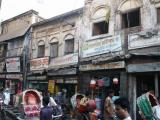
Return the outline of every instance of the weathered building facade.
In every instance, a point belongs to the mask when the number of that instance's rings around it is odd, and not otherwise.
[[[127,96],[130,101],[132,110],[131,112],[133,119],[138,119],[136,104],[136,99],[141,95],[147,91],[151,90],[155,91],[156,96],[159,96],[160,84],[159,62],[160,58],[159,54],[160,50],[159,31],[159,10],[160,0],[95,0],[86,0],[85,2],[84,11],[81,28],[82,29],[80,46],[80,73],[81,85],[80,85],[82,89],[88,87],[92,79],[98,80],[101,79],[108,81],[111,81],[109,85],[107,81],[106,87],[109,88],[115,89],[117,95],[123,96]],[[114,85],[114,78],[118,78],[118,84]]]
[[[31,88],[35,88],[43,90],[47,88],[52,93],[56,92],[59,89],[63,89],[63,88],[67,89],[68,93],[72,96],[75,92],[77,87],[78,79],[78,58],[79,36],[80,32],[79,27],[78,28],[80,22],[83,10],[82,8],[76,10],[54,17],[49,19],[32,25],[32,32],[31,49],[30,72],[27,77],[28,83],[28,87]]]
[[[116,6],[117,2],[112,1],[100,0],[86,0],[85,3],[84,9],[85,9],[83,16],[82,23],[82,30],[81,37],[82,39],[80,43],[81,47],[80,51],[80,67],[79,65],[81,84],[82,82],[84,83],[80,85],[82,90],[89,87],[91,80],[95,79],[98,83],[99,80],[104,80],[104,86],[99,89],[100,94],[103,100],[106,95],[106,91],[109,89],[114,89],[117,95],[119,96],[119,92],[121,92],[121,95],[126,95],[125,90],[125,86],[121,87],[121,86],[126,78],[125,62],[124,60],[125,52],[123,40],[123,34],[122,34],[118,31],[116,31],[117,26],[116,25]],[[124,90],[120,90],[120,89],[124,89]]]
[[[103,98],[105,96],[107,89],[115,89],[116,95],[125,96],[129,98],[131,105],[131,112],[133,119],[138,119],[136,104],[137,97],[149,90],[154,90],[156,95],[159,96],[160,86],[160,32],[159,28],[160,20],[160,0],[85,0],[84,8],[79,9],[51,18],[32,25],[31,33],[32,35],[30,45],[30,51],[28,55],[30,55],[30,69],[27,75],[27,88],[46,89],[53,93],[60,89],[64,88],[68,90],[70,95],[73,95],[77,88],[82,91],[86,91],[93,79],[97,81],[101,80],[105,81],[104,86],[100,88],[102,96]],[[14,18],[3,23],[2,24],[2,32],[0,38],[0,57],[1,55],[0,64],[0,78],[3,84],[7,80],[15,79],[21,81],[23,72],[22,61],[23,61],[22,52],[25,35],[31,24],[25,17],[20,18]],[[9,22],[12,22],[11,27]]]
[[[132,103],[133,113],[134,119],[138,118],[138,113],[136,117],[136,113],[137,110],[136,105],[136,98],[150,90],[154,90],[157,97],[160,95],[159,93],[160,87],[160,66],[159,62],[160,60],[160,56],[159,51],[160,53],[159,28],[159,17],[160,1],[152,0],[145,0],[137,1],[139,0],[135,1],[127,1],[122,4],[121,3],[121,8],[125,8],[123,6],[130,3],[130,2],[134,2],[134,4],[132,4],[132,7],[124,9],[124,12],[128,11],[127,15],[129,15],[128,23],[127,32],[124,28],[124,35],[128,35],[128,39],[126,39],[127,46],[126,61],[126,69],[128,76],[128,82],[129,92],[128,96],[131,103]],[[131,26],[136,26],[135,25],[139,27],[133,27]],[[123,15],[126,14],[125,12]]]
[[[24,58],[24,50],[25,46],[24,45],[26,41],[27,43],[28,37],[28,32],[30,28],[31,24],[32,24],[41,20],[42,18],[38,16],[38,12],[37,12],[33,10],[30,10],[26,12],[7,20],[2,22],[1,25],[0,44],[1,55],[0,66],[0,70],[1,87],[6,88],[4,87],[8,87],[11,89],[11,93],[14,94],[15,94],[19,91],[21,91],[23,86],[24,86],[24,71],[26,67],[27,66],[22,66],[26,64],[23,58]]]

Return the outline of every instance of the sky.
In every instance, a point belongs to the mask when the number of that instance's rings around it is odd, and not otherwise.
[[[40,16],[47,19],[64,13],[81,7],[84,5],[84,0],[2,0],[2,3],[0,11],[0,21],[3,21],[18,15],[27,11],[31,9],[32,9],[38,12]]]

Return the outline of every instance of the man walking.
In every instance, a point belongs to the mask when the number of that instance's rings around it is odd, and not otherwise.
[[[115,117],[115,113],[114,106],[115,108],[114,103],[112,99],[112,98],[114,95],[114,90],[109,90],[108,95],[105,100],[105,106],[104,110],[105,108],[104,115],[107,120],[113,120],[114,115]]]
[[[120,99],[115,100],[114,105],[115,103],[115,111],[117,116],[122,120],[132,120],[129,114],[129,110],[130,110],[129,106],[129,102],[126,98],[122,97],[118,98]]]
[[[48,107],[49,101],[50,98],[47,96],[43,97],[43,101],[42,99],[43,103],[43,106],[45,107],[41,108],[40,115],[40,120],[52,120],[52,116],[53,112],[52,108],[49,106]]]

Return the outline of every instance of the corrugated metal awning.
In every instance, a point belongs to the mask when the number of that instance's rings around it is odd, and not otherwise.
[[[29,29],[30,25],[28,25],[24,27],[16,30],[8,33],[6,34],[1,35],[0,38],[0,42],[1,42],[15,38],[23,36],[27,31]]]

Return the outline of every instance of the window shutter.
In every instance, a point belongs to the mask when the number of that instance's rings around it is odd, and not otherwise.
[[[69,54],[74,52],[74,39],[67,39],[69,40],[65,40],[65,54]]]
[[[45,45],[42,45],[38,46],[38,57],[40,58],[45,56]]]
[[[157,23],[160,23],[160,8],[157,8]]]
[[[54,43],[51,43],[50,53],[50,57],[54,58],[58,56],[58,42]]]

